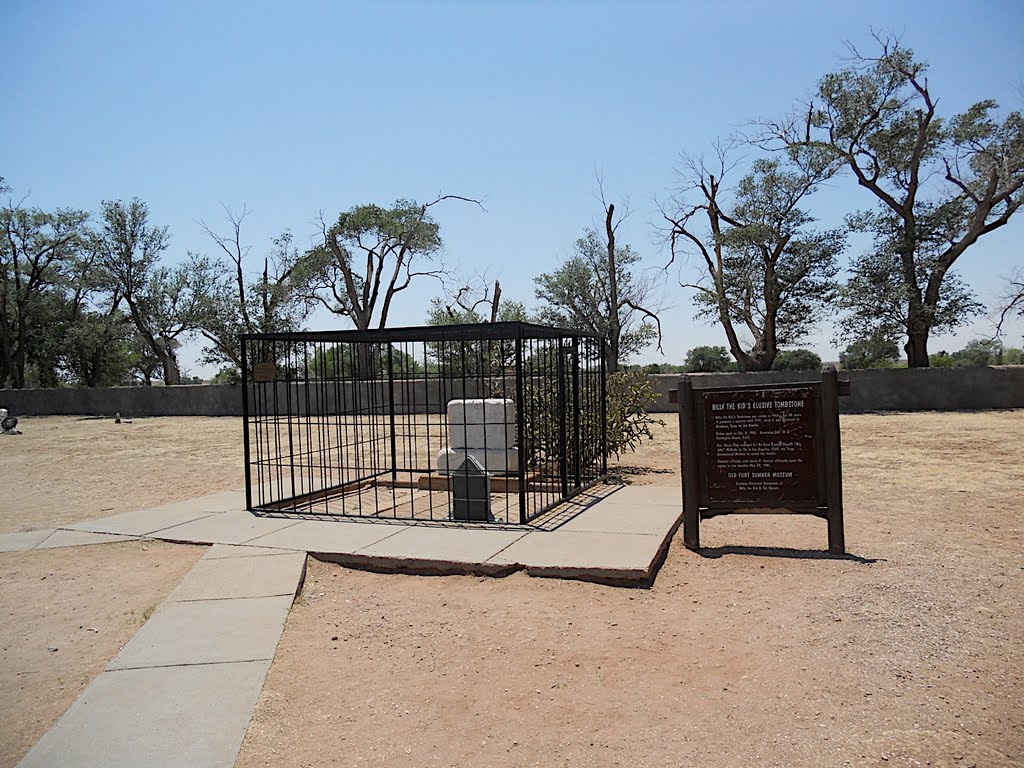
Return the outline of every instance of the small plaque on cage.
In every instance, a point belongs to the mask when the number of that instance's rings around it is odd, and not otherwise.
[[[276,364],[272,361],[266,361],[264,362],[256,362],[253,366],[253,381],[259,383],[273,382],[276,378]]]

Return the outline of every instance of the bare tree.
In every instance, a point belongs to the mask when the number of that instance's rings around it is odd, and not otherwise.
[[[1008,319],[1015,315],[1024,319],[1024,268],[1017,267],[1006,279],[1006,286],[1005,291],[1000,301],[998,321],[996,327],[996,337],[1001,336],[1003,328]]]
[[[502,288],[498,279],[491,280],[486,272],[475,272],[470,276],[459,276],[457,270],[454,280],[443,280],[445,295],[432,301],[430,316],[428,320],[431,324],[439,324],[467,322],[497,322],[502,319],[509,319],[502,311]],[[514,302],[515,306],[513,314],[526,314],[518,303]],[[440,314],[447,315],[447,321]]]
[[[636,269],[642,257],[629,246],[617,243],[618,228],[629,215],[627,204],[618,213],[614,204],[607,202],[600,177],[598,183],[598,198],[602,207],[603,233],[595,227],[586,229],[576,243],[575,250],[555,271],[535,277],[537,298],[546,303],[539,311],[540,319],[551,324],[586,330],[604,336],[608,342],[606,365],[608,373],[615,373],[625,359],[655,340],[660,352],[662,339],[657,287],[654,281]]]
[[[251,261],[251,246],[243,244],[242,225],[250,213],[244,204],[239,214],[224,206],[225,217],[228,223],[228,234],[219,234],[203,221],[199,222],[201,227],[228,259],[231,276],[214,298],[212,311],[199,333],[213,346],[207,348],[205,359],[214,363],[227,362],[241,369],[241,352],[238,336],[243,333],[271,333],[297,330],[312,308],[306,289],[309,280],[306,257],[294,247],[292,234],[287,230],[273,240],[273,248],[263,258],[255,278],[248,271]]]
[[[608,330],[609,360],[613,362],[608,372],[613,373],[617,371],[621,362],[623,327],[623,320],[636,313],[653,322],[656,333],[658,351],[662,350],[662,331],[660,319],[656,311],[644,306],[655,297],[653,286],[648,281],[640,291],[640,283],[635,284],[632,289],[620,294],[619,286],[620,274],[616,237],[619,225],[630,216],[628,196],[625,200],[621,212],[616,217],[615,205],[607,201],[602,177],[598,175],[596,180],[598,189],[597,195],[604,213],[605,247],[607,262],[605,273],[607,277],[609,305],[611,309],[608,320]],[[632,283],[632,278],[627,275],[627,280]]]

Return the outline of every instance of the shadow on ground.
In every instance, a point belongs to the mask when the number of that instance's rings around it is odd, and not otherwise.
[[[715,559],[728,555],[742,555],[768,557],[801,559],[840,560],[850,561],[865,564],[871,564],[885,560],[880,558],[867,558],[849,553],[840,555],[824,550],[810,550],[779,547],[771,547],[732,545],[717,547],[706,547],[695,550],[700,556],[711,559]]]
[[[671,469],[627,465],[625,466],[618,466],[611,470],[607,479],[607,483],[627,485],[634,482],[633,478],[651,475],[670,475],[675,472]]]

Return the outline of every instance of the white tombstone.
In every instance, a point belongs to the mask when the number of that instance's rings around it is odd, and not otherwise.
[[[513,474],[518,472],[518,450],[514,445],[516,437],[516,409],[513,400],[502,398],[460,399],[449,401],[447,408],[449,447],[439,452],[437,460],[438,471],[446,475],[459,466],[471,456],[490,474]]]

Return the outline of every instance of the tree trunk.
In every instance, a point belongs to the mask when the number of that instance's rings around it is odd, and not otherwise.
[[[181,376],[179,367],[173,351],[168,350],[155,349],[157,356],[161,363],[163,372],[164,383],[169,386],[181,384]]]
[[[908,340],[904,346],[907,356],[908,368],[924,368],[930,365],[927,346],[929,331],[927,327],[921,328],[919,323],[918,330],[908,332]]]
[[[608,345],[609,355],[609,362],[607,368],[609,374],[617,372],[619,366],[620,356],[621,323],[619,314],[621,308],[619,300],[617,281],[617,269],[615,249],[615,228],[613,224],[614,204],[608,204],[606,208],[606,232],[609,279],[609,341]]]

